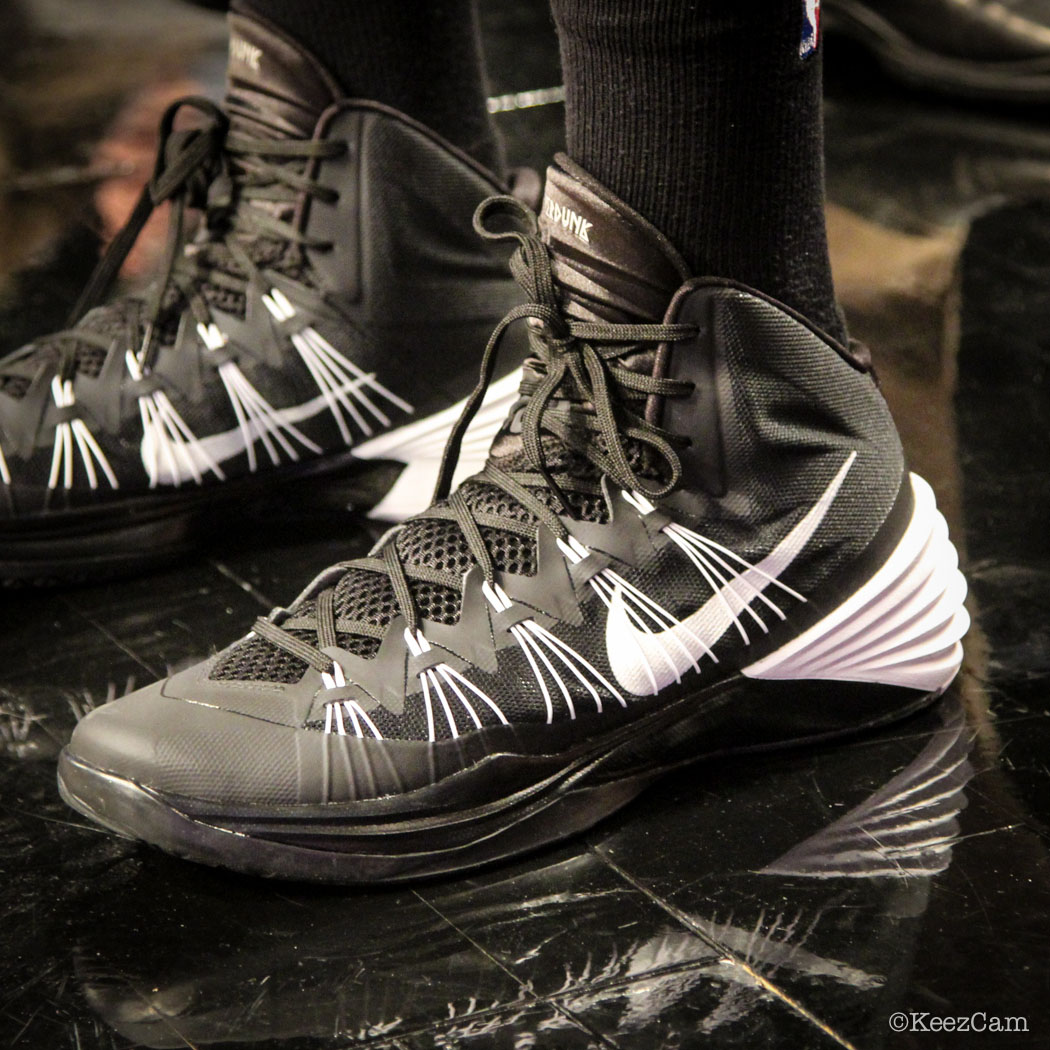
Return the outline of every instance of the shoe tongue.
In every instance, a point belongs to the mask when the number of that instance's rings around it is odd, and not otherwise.
[[[235,129],[246,134],[288,138],[311,138],[322,111],[345,94],[336,81],[314,57],[274,26],[252,17],[231,13],[228,17],[230,40],[225,107]]]
[[[565,307],[570,314],[586,320],[601,319],[621,323],[662,320],[672,296],[691,273],[682,258],[666,238],[647,221],[562,153],[548,170],[540,218],[541,237],[551,250],[555,280],[566,297]]]
[[[542,239],[551,251],[554,278],[562,297],[564,311],[577,319],[618,323],[661,322],[675,293],[690,275],[687,265],[668,240],[647,221],[566,156],[560,153],[548,172],[539,221]],[[491,458],[495,464],[511,472],[528,468],[521,432],[522,407],[518,405],[492,445]],[[552,458],[548,464],[553,471],[578,475],[595,470],[549,434],[544,442]],[[653,372],[655,354],[651,346],[618,358],[619,365],[646,375]]]

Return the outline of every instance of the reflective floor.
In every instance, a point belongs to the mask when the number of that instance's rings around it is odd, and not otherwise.
[[[582,840],[482,874],[386,892],[321,890],[228,876],[173,860],[90,828],[57,799],[53,758],[85,710],[218,649],[329,562],[364,551],[373,534],[356,518],[272,522],[260,533],[225,537],[205,554],[147,578],[54,592],[9,591],[0,595],[0,1045],[31,1050],[149,1047],[601,1048],[1050,1047],[1050,1035],[1050,419],[1050,113],[962,108],[897,91],[832,40],[829,56],[829,222],[838,287],[855,335],[870,344],[914,466],[933,483],[967,561],[975,620],[964,674],[939,706],[888,731],[834,747],[712,763],[674,775]],[[106,236],[118,227],[151,161],[151,127],[168,99],[191,90],[216,93],[222,73],[222,19],[171,0],[38,0],[0,13],[9,64],[0,71],[0,350],[61,325]],[[493,82],[508,143],[511,163],[540,165],[559,143],[560,105],[517,108],[560,81],[551,29],[541,5],[484,4]],[[125,276],[147,270],[153,239],[147,238]],[[943,1019],[959,1018],[986,1032],[947,1032]]]

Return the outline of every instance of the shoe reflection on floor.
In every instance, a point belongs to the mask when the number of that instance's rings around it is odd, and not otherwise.
[[[778,1000],[806,987],[848,1004],[852,1021],[866,1016],[872,1029],[900,1004],[911,939],[920,929],[933,877],[948,870],[974,770],[968,757],[976,737],[956,689],[939,706],[891,732],[819,755],[740,760],[728,784],[720,768],[688,770],[583,844],[472,878],[385,894],[280,889],[205,872],[187,874],[180,863],[150,856],[119,890],[113,885],[107,914],[97,914],[78,942],[75,971],[85,998],[107,1023],[136,1044],[163,1047],[299,1037],[361,1039],[426,1030],[446,1044],[501,1030],[543,1038],[570,1026],[563,1015],[603,1014],[608,1035],[660,1031],[671,1046],[692,1031],[759,1038],[775,1021]],[[702,848],[703,896],[685,882],[668,895],[682,914],[678,923],[654,904],[645,877],[614,875],[632,840],[649,820],[689,827],[699,840],[714,809],[725,810],[723,840]],[[538,996],[560,1008],[541,1021],[531,1018]],[[785,790],[769,794],[769,779]]]

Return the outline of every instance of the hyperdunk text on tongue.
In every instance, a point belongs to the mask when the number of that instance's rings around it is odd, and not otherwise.
[[[689,276],[687,267],[673,246],[652,225],[598,183],[588,173],[562,154],[547,172],[546,191],[540,217],[541,235],[551,250],[555,278],[567,296],[566,308],[575,315],[618,322],[661,320],[673,294]]]
[[[230,43],[225,107],[231,118],[232,125],[248,134],[296,138],[311,138],[321,113],[345,93],[332,75],[313,57],[276,27],[256,17],[248,18],[234,13],[229,15]]]

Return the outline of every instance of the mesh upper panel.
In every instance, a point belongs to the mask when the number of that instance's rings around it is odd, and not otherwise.
[[[212,670],[208,678],[218,681],[238,680],[293,684],[299,681],[308,668],[307,663],[262,639],[252,638],[236,645]],[[306,632],[294,632],[301,635]]]
[[[104,338],[113,339],[122,335],[128,328],[127,302],[119,301],[107,307],[92,312],[86,327]],[[101,372],[108,352],[101,347],[86,343],[78,343],[74,350],[76,372],[95,379]],[[32,381],[25,375],[0,376],[0,390],[9,396],[18,399],[24,397]],[[50,342],[46,336],[35,348],[36,365],[46,359],[57,359],[62,350],[59,342]]]
[[[461,490],[472,510],[478,514],[491,514],[522,522],[529,522],[532,518],[530,512],[502,490],[490,485],[467,481]]]
[[[452,625],[458,621],[461,607],[461,594],[459,590],[446,587],[426,581],[416,581],[412,588],[417,607],[422,617],[443,624]]]
[[[466,541],[455,522],[441,519],[419,519],[408,522],[396,536],[397,552],[406,566],[422,566],[463,576],[473,563]],[[387,576],[364,569],[350,568],[336,586],[334,600],[336,619],[362,621],[381,628],[387,626],[397,613],[393,590]],[[529,577],[538,570],[536,540],[503,529],[483,527],[481,532],[497,570]],[[427,581],[409,580],[418,611],[424,619],[452,626],[460,619],[462,591]],[[212,678],[281,681],[285,679],[268,678],[276,647],[254,641],[235,649],[239,657],[236,662],[230,657],[212,673]],[[530,513],[500,489],[484,483],[468,482],[462,490],[475,513],[499,514],[512,520],[530,521]],[[598,522],[608,521],[608,508],[603,497],[596,494],[569,492],[566,497],[578,518]],[[381,644],[376,638],[339,633],[339,646],[365,658],[373,657]],[[313,615],[312,601],[295,610],[299,616]],[[540,488],[534,493],[553,506],[555,498]],[[316,637],[309,632],[295,632],[316,645]],[[252,646],[252,650],[241,655],[239,650]]]
[[[97,346],[81,344],[76,351],[77,371],[92,378],[97,377],[101,372],[107,355],[106,351]]]
[[[203,297],[210,307],[227,314],[243,318],[246,308],[246,298],[245,294],[232,289],[224,288],[208,283],[202,290]]]
[[[393,590],[387,577],[379,574],[357,569],[350,569],[337,584],[334,599],[336,619],[361,620],[380,627],[386,626],[394,616],[396,608]]]
[[[530,576],[535,574],[537,568],[536,551],[536,543],[534,539],[503,530],[482,527],[481,531],[497,569],[513,574]]]
[[[397,550],[405,565],[424,565],[428,567],[461,575],[468,570],[473,560],[465,539],[455,522],[430,519],[413,522],[398,535]]]
[[[610,520],[610,513],[609,508],[604,498],[599,494],[569,493],[567,499],[575,514],[582,520],[604,524]]]
[[[30,386],[31,381],[27,378],[20,376],[0,376],[0,391],[13,398],[20,399],[25,396]]]
[[[381,643],[379,639],[368,636],[356,635],[350,635],[339,633],[337,637],[339,646],[346,651],[366,659],[374,658],[380,647]]]

